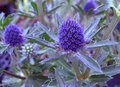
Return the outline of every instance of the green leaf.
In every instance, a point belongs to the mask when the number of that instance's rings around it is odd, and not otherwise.
[[[101,26],[106,19],[108,17],[105,16],[101,18],[98,25]]]
[[[44,30],[52,40],[57,41],[58,41],[58,39],[57,35],[56,35],[48,28],[39,22],[37,24],[39,25],[40,29]]]
[[[89,78],[90,81],[93,82],[103,82],[107,81],[111,79],[111,77],[107,76],[104,74],[98,74],[96,75],[91,75]]]
[[[110,65],[103,68],[102,69],[103,73],[104,73],[109,76],[112,76],[117,74],[120,73],[120,65],[116,65],[118,64],[114,65]]]
[[[84,13],[84,10],[82,8],[82,6],[81,8],[78,4],[77,7],[79,11],[79,12]]]
[[[100,66],[97,61],[92,58],[88,56],[83,53],[78,53],[80,54],[76,54],[77,59],[81,61],[84,65],[87,65],[85,66],[89,68],[93,71],[100,72],[101,74],[102,71]]]
[[[57,6],[53,8],[49,11],[46,13],[49,14],[55,11],[61,7],[61,5]]]
[[[38,8],[36,3],[32,1],[31,4],[33,8],[37,13],[38,16]]]
[[[27,36],[25,37],[31,40],[31,41],[37,43],[41,45],[55,49],[55,45],[52,43],[46,41],[41,38],[28,37]]]
[[[61,54],[63,55],[57,54],[55,56],[51,58],[47,58],[41,61],[40,63],[43,64],[47,62],[51,62],[56,61],[62,58],[64,58],[68,55],[66,54]]]
[[[21,16],[29,17],[30,18],[34,18],[35,16],[31,14],[27,13],[17,10],[17,14]]]
[[[90,45],[85,46],[88,48],[94,48],[106,46],[116,45],[120,43],[118,42],[105,40],[101,41],[100,41]]]
[[[113,8],[114,12],[116,16],[116,17],[120,19],[120,10],[118,8],[114,7]]]
[[[4,20],[2,26],[3,24],[3,27],[10,23],[12,20],[11,16],[9,14]]]

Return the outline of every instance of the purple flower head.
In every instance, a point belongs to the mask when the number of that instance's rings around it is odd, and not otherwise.
[[[116,27],[120,32],[120,21],[119,21],[116,26]]]
[[[94,0],[89,0],[85,3],[84,7],[84,11],[87,13],[91,12],[93,15],[95,13],[94,9],[96,8],[96,4]]]
[[[11,66],[9,66],[11,62],[11,58],[9,53],[7,52],[3,52],[5,53],[0,54],[0,68],[8,71],[10,67]],[[4,77],[4,74],[0,74],[0,84],[1,84]]]
[[[21,30],[17,25],[13,24],[10,24],[6,26],[3,34],[3,39],[6,44],[8,44],[13,47],[23,43],[24,42],[23,35],[22,37],[21,33],[22,35]]]
[[[75,52],[79,50],[80,48],[84,46],[85,41],[84,40],[83,30],[80,24],[76,22],[76,21],[69,18],[61,24],[58,31],[58,35],[60,47],[66,51],[71,51]]]

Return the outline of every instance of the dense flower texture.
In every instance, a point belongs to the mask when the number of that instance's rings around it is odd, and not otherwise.
[[[9,67],[11,60],[10,54],[7,52],[2,53],[4,54],[0,54],[0,68],[4,69],[8,71],[9,69]],[[1,84],[4,77],[4,74],[0,74],[0,84]]]
[[[94,0],[89,0],[85,3],[84,8],[84,10],[87,14],[88,12],[89,14],[90,10],[93,15],[95,11],[93,10],[96,8],[96,4]]]
[[[79,50],[80,48],[84,46],[84,41],[85,43],[84,38],[83,31],[81,25],[75,21],[69,18],[61,24],[59,28],[58,33],[60,47],[66,51],[71,51],[75,52]]]
[[[23,38],[21,34],[21,30],[18,26],[13,24],[10,24],[6,26],[3,34],[3,38],[5,43],[11,45],[9,46],[13,46],[13,47],[19,44],[23,43],[24,39],[23,41]]]
[[[116,26],[116,27],[120,32],[120,21],[119,21]]]

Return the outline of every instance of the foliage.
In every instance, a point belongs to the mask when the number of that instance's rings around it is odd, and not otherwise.
[[[120,73],[120,34],[119,36],[120,31],[115,27],[119,21],[120,17],[119,4],[120,2],[116,0],[95,0],[96,6],[94,14],[86,13],[83,8],[87,0],[26,0],[22,2],[22,0],[17,0],[17,7],[16,12],[9,15],[6,18],[2,12],[0,15],[0,54],[6,51],[11,55],[10,71],[5,70],[0,68],[0,74],[4,73],[6,76],[3,81],[3,85],[13,87],[94,87],[110,85],[106,83],[113,78],[111,77]],[[83,33],[85,41],[84,46],[78,50],[74,52],[66,51],[61,47],[59,42],[58,31],[64,22],[68,17],[79,23],[83,28]],[[4,27],[10,23],[16,24],[22,28],[22,33],[21,33],[25,40],[21,45],[17,45],[12,48],[9,44],[5,44],[3,38]],[[112,11],[113,15],[110,15]],[[67,28],[64,25],[65,29],[63,31]],[[69,40],[71,39],[69,36]],[[75,32],[78,33],[80,32]]]

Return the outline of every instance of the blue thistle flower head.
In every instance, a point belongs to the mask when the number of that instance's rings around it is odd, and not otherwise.
[[[117,28],[120,32],[120,21],[119,21],[116,26],[116,30]]]
[[[63,51],[70,51],[74,52],[78,51],[81,47],[83,47],[85,42],[83,32],[83,30],[80,24],[76,21],[69,18],[67,20],[62,23],[59,27],[58,33],[59,43],[61,48],[65,50]]]
[[[11,62],[11,58],[9,53],[7,52],[3,52],[5,53],[0,54],[0,68],[5,70],[9,71],[10,67],[11,66],[9,66]],[[4,77],[4,74],[0,74],[0,84],[1,84]]]
[[[96,8],[96,4],[94,0],[89,0],[85,3],[84,7],[84,11],[87,13],[91,12],[91,14],[94,14],[95,13],[94,9]]]
[[[10,24],[6,26],[3,34],[3,39],[5,43],[10,45],[10,46],[14,47],[18,45],[23,43],[24,41],[21,31],[21,30],[17,25],[13,24]]]

